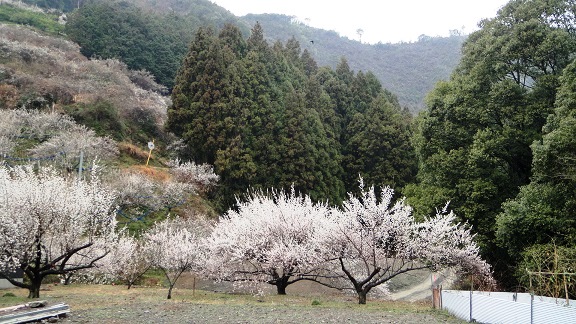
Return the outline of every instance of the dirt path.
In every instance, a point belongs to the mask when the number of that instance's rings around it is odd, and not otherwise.
[[[447,287],[454,282],[454,274],[448,270],[441,273],[435,273],[431,274],[419,283],[416,284],[406,289],[401,290],[396,292],[392,292],[389,296],[389,299],[397,301],[407,301],[411,302],[425,300],[423,299],[431,298],[432,294],[431,288],[433,284],[436,285],[441,285]]]

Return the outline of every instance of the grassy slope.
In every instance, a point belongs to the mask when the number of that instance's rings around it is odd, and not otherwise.
[[[146,147],[146,142],[154,138],[163,138],[162,125],[165,119],[167,106],[166,98],[152,91],[148,91],[134,84],[130,79],[131,75],[124,64],[116,60],[89,60],[80,54],[78,45],[56,36],[50,36],[28,27],[0,23],[0,45],[4,51],[0,58],[0,90],[4,92],[0,104],[1,109],[25,108],[30,109],[50,109],[71,114],[77,121],[93,128],[101,136],[108,135],[118,141],[134,142],[142,147]]]

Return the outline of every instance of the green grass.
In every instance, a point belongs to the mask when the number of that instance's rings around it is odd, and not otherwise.
[[[19,8],[6,4],[2,4],[0,7],[0,22],[4,22],[31,26],[50,34],[56,35],[62,33],[64,29],[64,26],[58,23],[58,16],[53,14],[47,14],[39,12],[36,12]]]

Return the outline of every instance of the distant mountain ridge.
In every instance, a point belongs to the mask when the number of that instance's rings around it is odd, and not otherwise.
[[[374,73],[386,89],[397,95],[401,104],[414,112],[421,110],[424,106],[424,100],[426,95],[439,80],[447,80],[461,58],[461,47],[467,36],[456,35],[448,37],[437,37],[421,36],[418,42],[411,43],[383,44],[379,43],[374,45],[366,44],[340,36],[336,32],[311,27],[295,20],[289,16],[277,14],[250,14],[240,18],[250,25],[254,25],[258,21],[262,26],[268,40],[272,42],[279,40],[284,43],[293,36],[299,41],[302,48],[310,51],[319,65],[327,65],[335,68],[341,57],[345,57],[353,70]]]

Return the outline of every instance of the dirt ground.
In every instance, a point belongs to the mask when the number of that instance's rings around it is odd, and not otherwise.
[[[74,285],[70,286],[46,285],[41,292],[41,299],[53,304],[63,302],[69,304],[71,312],[68,317],[59,321],[61,323],[263,323],[453,323],[465,323],[441,311],[433,310],[427,299],[418,302],[392,301],[369,295],[368,305],[358,305],[355,296],[309,283],[299,283],[288,287],[286,296],[277,296],[274,290],[265,286],[262,294],[256,295],[238,292],[230,293],[231,287],[225,284],[216,284],[208,281],[196,280],[191,276],[185,276],[175,288],[171,301],[166,299],[167,289],[159,285],[152,287],[135,287],[129,290],[124,286],[98,285]],[[0,307],[4,307],[27,302],[25,290],[18,289],[0,290],[0,296],[12,293],[15,297],[0,297]]]

